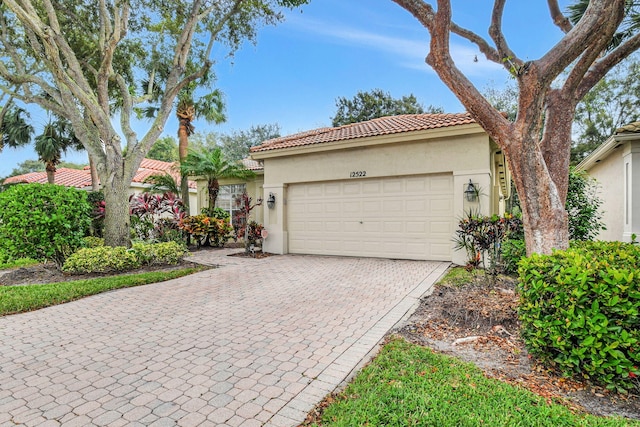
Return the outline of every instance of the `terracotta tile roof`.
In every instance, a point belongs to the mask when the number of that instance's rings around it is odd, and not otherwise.
[[[639,133],[640,131],[640,122],[634,122],[619,128],[615,131],[616,134],[625,133]]]
[[[262,163],[248,158],[244,158],[246,159],[242,159],[242,163],[245,168],[249,170],[256,171],[261,171],[265,168],[264,167]]]
[[[432,129],[476,123],[469,113],[452,113],[448,114],[414,114],[383,117],[363,122],[350,124],[334,128],[322,128],[266,141],[261,145],[251,148],[251,152],[257,152],[302,146],[332,142],[377,136]]]
[[[91,187],[91,180],[90,171],[83,169],[83,170],[64,168],[58,168],[55,174],[55,184],[62,185],[68,187],[84,188]],[[46,172],[34,172],[7,178],[4,182],[5,184],[14,183],[40,183],[44,184],[48,182]]]
[[[153,175],[168,173],[175,179],[178,184],[180,183],[180,174],[176,164],[176,162],[167,162],[144,158],[137,172],[133,177],[132,182],[137,183],[143,183],[146,178]],[[195,189],[197,186],[196,182],[189,180],[189,188]]]
[[[143,159],[137,172],[133,177],[132,182],[137,183],[143,183],[146,178],[152,175],[168,172],[180,183],[180,177],[179,172],[173,168],[174,163],[148,159]],[[69,187],[84,188],[91,187],[91,178],[89,168],[88,165],[81,170],[64,168],[58,168],[55,175],[55,183]],[[46,172],[34,172],[7,178],[3,183],[47,183]],[[196,188],[196,182],[189,180],[189,188]]]

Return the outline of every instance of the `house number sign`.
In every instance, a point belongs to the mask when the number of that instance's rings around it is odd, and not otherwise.
[[[366,171],[353,171],[351,172],[350,173],[350,178],[366,177]]]

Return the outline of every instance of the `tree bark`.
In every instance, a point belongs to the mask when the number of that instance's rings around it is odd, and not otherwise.
[[[566,249],[569,243],[568,226],[568,219],[564,199],[562,199],[557,186],[553,180],[542,155],[535,147],[537,141],[530,136],[524,136],[521,141],[516,141],[505,150],[521,205],[527,254],[538,253],[550,254],[553,249]]]
[[[208,182],[209,204],[209,210],[210,214],[212,213],[215,208],[215,206],[217,199],[219,191],[219,183],[217,179],[210,179]]]
[[[128,189],[131,179],[125,172],[124,164],[121,160],[117,162],[117,156],[108,156],[112,158],[107,160],[110,164],[108,175],[103,167],[98,170],[103,169],[101,175],[102,188],[105,200],[105,216],[104,223],[105,229],[104,234],[105,244],[109,246],[119,246],[130,247],[130,218]]]
[[[55,178],[56,168],[55,164],[54,164],[50,162],[46,162],[45,165],[45,169],[47,177],[47,180],[49,184],[55,184]]]
[[[88,153],[89,167],[90,172],[92,187],[92,191],[99,191],[100,189],[100,182],[96,165],[91,155],[89,154]]]
[[[179,122],[178,136],[179,146],[178,144],[179,160],[182,165],[183,164],[188,154],[188,137],[190,134],[190,121],[187,119],[179,116]],[[189,190],[188,183],[188,174],[181,174],[180,183],[181,197],[186,214],[190,216]]]

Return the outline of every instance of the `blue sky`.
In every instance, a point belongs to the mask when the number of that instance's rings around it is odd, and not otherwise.
[[[227,132],[246,129],[256,124],[279,123],[283,135],[330,125],[337,97],[353,97],[357,92],[381,88],[396,98],[413,93],[423,105],[441,106],[447,112],[460,112],[465,110],[424,61],[428,48],[428,33],[411,15],[390,0],[311,0],[310,4],[294,11],[287,11],[285,22],[275,27],[267,27],[260,30],[257,45],[246,44],[231,58],[227,58],[221,49],[216,59],[217,87],[224,92],[228,122],[221,125],[212,125],[202,121],[195,123],[197,132]],[[512,49],[524,60],[537,59],[561,37],[561,33],[551,22],[545,1],[507,1],[504,22],[504,31]],[[454,37],[452,44],[454,60],[479,88],[504,85],[509,76],[500,66],[486,60],[470,42]],[[492,0],[453,0],[454,21],[485,36],[489,23]],[[7,176],[17,164],[27,159],[38,159],[30,146],[18,150],[7,148],[0,154],[0,176]],[[69,153],[64,159],[86,164],[86,153]],[[172,115],[165,128],[164,135],[176,136],[176,125]],[[46,114],[33,114],[35,126],[42,126],[46,120]],[[135,125],[141,136],[148,121]],[[569,1],[560,1],[563,9]]]

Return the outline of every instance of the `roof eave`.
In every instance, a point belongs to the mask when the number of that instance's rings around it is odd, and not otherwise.
[[[467,124],[448,126],[437,128],[412,131],[404,131],[395,133],[380,135],[354,138],[335,141],[309,144],[304,145],[251,152],[250,157],[255,160],[261,160],[269,158],[273,158],[328,151],[339,149],[362,148],[360,147],[371,146],[404,142],[413,142],[419,140],[427,140],[453,136],[477,134],[486,132],[476,122]]]
[[[640,134],[636,133],[623,133],[621,134],[617,134],[610,137],[577,165],[576,168],[579,171],[587,171],[589,170],[598,163],[608,157],[614,149],[618,148],[621,144],[627,141],[640,139]]]

